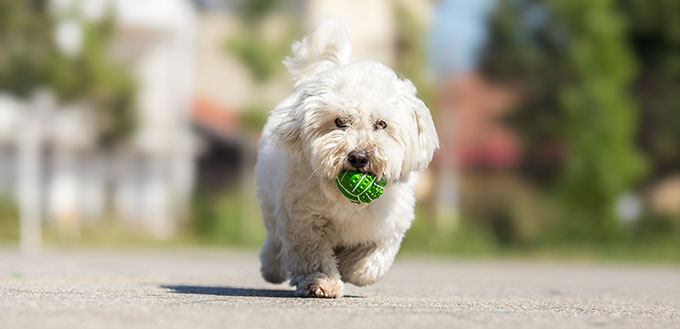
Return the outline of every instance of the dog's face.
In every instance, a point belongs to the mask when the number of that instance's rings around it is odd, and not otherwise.
[[[340,66],[321,74],[315,79],[298,87],[298,96],[276,131],[277,139],[291,151],[309,163],[313,170],[310,174],[333,181],[341,171],[352,169],[371,173],[390,182],[406,180],[411,172],[421,170],[426,167],[439,143],[429,110],[416,95],[416,89],[410,81],[399,79],[392,70],[377,62],[363,61]]]

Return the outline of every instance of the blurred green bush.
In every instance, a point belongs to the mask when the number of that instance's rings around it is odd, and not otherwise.
[[[17,240],[19,237],[19,219],[18,210],[14,202],[13,202],[7,197],[0,196],[0,242],[7,241]]]
[[[198,193],[194,198],[190,226],[190,233],[198,243],[256,247],[261,244],[265,237],[265,230],[259,208],[259,204],[254,194],[244,193],[238,186],[228,190],[217,193]]]

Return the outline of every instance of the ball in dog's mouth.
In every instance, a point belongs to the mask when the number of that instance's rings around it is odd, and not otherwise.
[[[348,170],[340,173],[336,179],[336,183],[340,192],[344,195],[353,203],[359,204],[364,203],[369,203],[380,197],[384,191],[386,180],[384,179],[377,180],[374,174],[368,173],[364,173],[354,170]]]

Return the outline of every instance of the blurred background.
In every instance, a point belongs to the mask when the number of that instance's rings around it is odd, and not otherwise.
[[[1,0],[0,5],[0,241],[5,245],[19,244],[27,252],[40,250],[41,245],[183,245],[257,247],[265,239],[255,192],[253,174],[258,138],[269,111],[290,93],[292,84],[281,63],[292,43],[327,18],[338,18],[347,25],[355,59],[379,59],[413,82],[432,111],[442,145],[417,188],[417,217],[403,244],[403,253],[424,252],[470,256],[517,256],[680,262],[680,2],[672,0],[343,0]]]

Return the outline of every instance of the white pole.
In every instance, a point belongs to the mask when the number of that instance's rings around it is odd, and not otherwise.
[[[42,207],[41,196],[42,192],[41,185],[42,160],[41,147],[44,127],[42,123],[54,102],[52,96],[45,92],[38,92],[32,102],[26,109],[26,118],[19,136],[19,149],[18,168],[20,227],[20,246],[22,253],[31,254],[39,252],[42,246]]]
[[[435,215],[436,225],[438,229],[446,231],[453,231],[459,228],[460,222],[459,182],[457,161],[456,156],[452,152],[455,148],[458,129],[457,124],[456,111],[458,110],[450,100],[442,100],[443,104],[440,107],[440,122],[445,122],[447,126],[438,126],[439,139],[442,151],[438,155],[439,166],[438,171],[438,182],[435,200]],[[443,93],[450,92],[454,85],[449,82],[444,84],[444,90],[440,90],[440,98]]]

